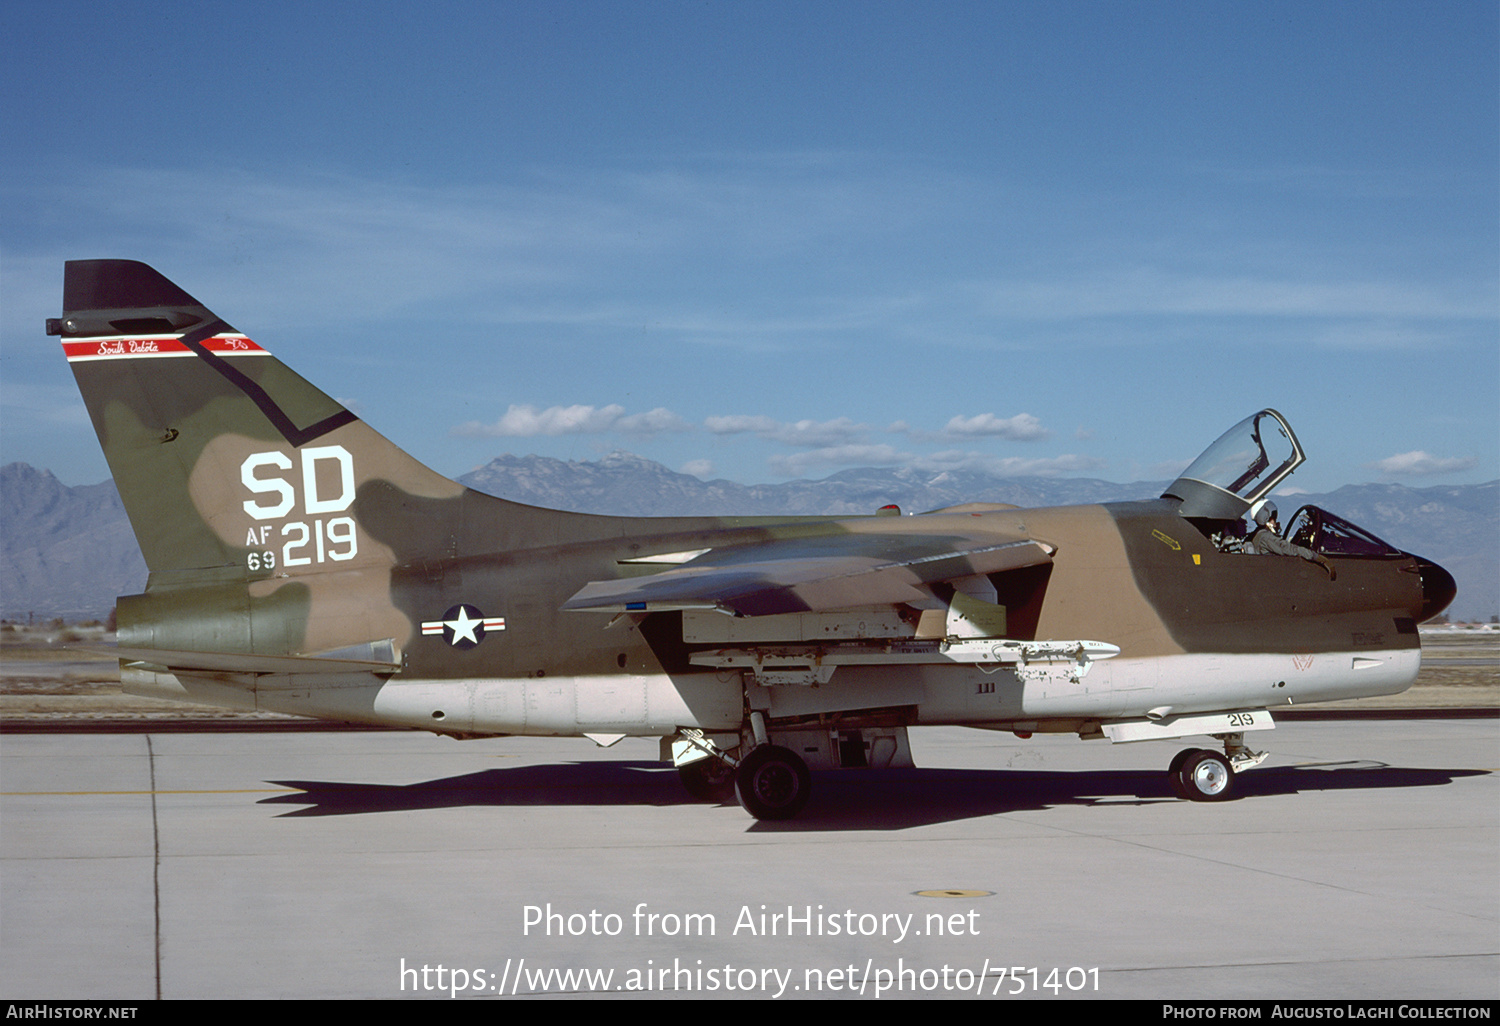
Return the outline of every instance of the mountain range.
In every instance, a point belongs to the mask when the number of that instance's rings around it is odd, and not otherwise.
[[[979,472],[924,473],[908,469],[863,468],[844,471],[823,479],[748,486],[724,480],[704,481],[627,452],[616,452],[596,461],[564,461],[540,456],[502,456],[458,479],[468,486],[512,501],[581,512],[624,515],[860,515],[894,503],[905,512],[918,512],[973,501],[1032,507],[1144,499],[1159,495],[1167,482],[1113,483],[1085,478],[999,477]],[[50,472],[15,462],[0,469],[0,615],[10,619],[62,616],[69,619],[104,618],[117,595],[140,592],[147,573],[113,484],[65,487]],[[1310,502],[1343,516],[1398,547],[1431,558],[1452,572],[1460,588],[1449,617],[1486,620],[1500,611],[1500,480],[1488,484],[1415,488],[1392,484],[1349,485],[1327,494],[1277,495],[1285,523],[1298,506]]]

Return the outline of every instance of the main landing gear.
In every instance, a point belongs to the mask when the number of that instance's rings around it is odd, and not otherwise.
[[[736,758],[736,750],[722,750],[712,743],[701,730],[683,728],[673,741],[673,759],[692,758],[689,762],[678,762],[679,779],[693,797],[704,801],[725,802],[735,798],[755,819],[780,820],[795,817],[807,803],[811,790],[811,776],[806,761],[791,749],[771,743],[759,712],[752,715],[753,732],[747,740],[755,744],[743,758]]]
[[[735,773],[735,791],[741,805],[754,817],[761,820],[782,820],[794,817],[805,805],[810,795],[811,777],[806,763],[794,752],[778,745],[764,744],[755,748],[741,762]]]
[[[1233,795],[1236,772],[1257,765],[1267,757],[1267,752],[1254,752],[1243,745],[1243,733],[1213,735],[1223,742],[1225,750],[1223,755],[1208,749],[1185,749],[1175,756],[1169,766],[1169,781],[1175,794],[1180,798],[1197,801],[1225,801]]]
[[[692,797],[703,801],[722,802],[737,800],[755,819],[778,820],[793,818],[804,807],[810,795],[811,777],[805,761],[789,748],[764,743],[755,748],[734,767],[719,757],[702,758],[678,767],[679,778]]]

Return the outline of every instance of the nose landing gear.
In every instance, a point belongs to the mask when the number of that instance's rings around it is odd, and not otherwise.
[[[1234,773],[1229,761],[1215,752],[1204,749],[1187,749],[1177,754],[1169,768],[1169,779],[1174,791],[1180,798],[1198,801],[1223,801],[1233,793]]]
[[[1258,765],[1267,757],[1268,752],[1254,752],[1244,746],[1242,732],[1213,735],[1224,744],[1224,755],[1205,749],[1187,749],[1178,753],[1169,765],[1169,781],[1175,794],[1184,800],[1205,801],[1224,801],[1233,796],[1236,772]]]

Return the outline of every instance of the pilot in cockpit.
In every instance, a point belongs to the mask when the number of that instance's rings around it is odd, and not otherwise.
[[[1305,547],[1293,544],[1281,537],[1277,506],[1269,500],[1262,500],[1254,505],[1251,511],[1257,527],[1250,539],[1249,545],[1250,551],[1256,554],[1269,554],[1299,557],[1322,566],[1328,573],[1330,580],[1336,580],[1336,571],[1325,557]]]

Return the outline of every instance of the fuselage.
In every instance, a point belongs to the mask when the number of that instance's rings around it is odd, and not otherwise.
[[[753,546],[769,539],[867,530],[940,537],[955,533],[1030,537],[1053,549],[1051,564],[996,576],[997,602],[1007,610],[1007,637],[1014,640],[1093,639],[1119,647],[1118,656],[1093,663],[1083,676],[977,662],[911,661],[839,666],[813,685],[757,688],[773,721],[835,714],[848,723],[1024,725],[1029,729],[1076,730],[1085,721],[1290,704],[1399,692],[1413,682],[1421,659],[1415,618],[1423,601],[1414,557],[1339,558],[1336,581],[1316,565],[1294,558],[1223,552],[1178,513],[1174,501],[842,519],[609,518],[555,513],[570,541],[388,566],[365,566],[277,581],[205,587],[128,599],[121,612],[122,644],[164,649],[194,648],[244,622],[250,651],[328,651],[373,636],[391,636],[402,655],[401,669],[379,681],[355,674],[344,687],[330,687],[328,676],[262,675],[251,690],[255,707],[472,734],[669,734],[682,727],[735,731],[741,724],[746,683],[739,672],[697,665],[694,655],[711,648],[684,635],[684,612],[656,612],[623,617],[559,609],[587,581],[660,569],[631,561],[656,553]],[[187,691],[217,691],[212,674],[184,680]],[[143,673],[136,688],[158,689],[163,675]],[[306,637],[284,638],[287,623],[306,624]],[[876,643],[911,646],[911,639],[896,637]]]

